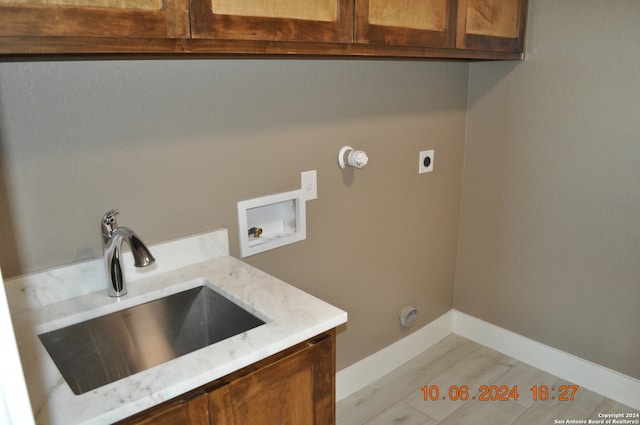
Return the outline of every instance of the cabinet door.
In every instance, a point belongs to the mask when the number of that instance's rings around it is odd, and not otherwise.
[[[313,340],[302,350],[230,383],[210,393],[210,411],[212,424],[225,425],[333,425],[335,420],[335,370],[333,340],[328,334],[317,340]]]
[[[367,43],[388,45],[448,48],[454,47],[454,28],[456,20],[456,0],[356,0],[356,42],[361,43]]]
[[[0,0],[0,36],[38,36],[91,37],[134,37],[157,38],[187,38],[189,33],[188,8],[188,0]]]
[[[159,407],[151,409],[143,413],[127,419],[118,423],[118,425],[183,425],[187,424],[192,425],[209,425],[210,423],[208,408],[208,399],[206,394],[202,393],[196,397],[175,401]]]
[[[457,48],[490,51],[523,52],[525,26],[527,10],[527,0],[459,0],[459,7],[456,44]]]
[[[353,0],[194,0],[190,0],[191,6],[192,38],[251,40],[292,41],[352,42]]]

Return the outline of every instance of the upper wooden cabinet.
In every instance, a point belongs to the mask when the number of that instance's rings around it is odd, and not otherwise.
[[[456,43],[456,48],[490,51],[522,52],[524,45],[524,35],[527,11],[527,0],[459,0]]]
[[[454,30],[456,21],[456,2],[451,0],[356,0],[356,42],[361,43],[367,43],[389,45],[446,48],[454,47],[455,34]]]
[[[288,41],[349,42],[352,40],[353,0],[285,0],[281,1],[267,0],[191,0],[191,34],[193,38],[251,40]]]
[[[411,46],[431,48],[452,48],[487,51],[522,52],[527,8],[527,0],[356,0],[356,42],[397,46]]]
[[[233,55],[280,55],[429,58],[512,60],[522,59],[528,0],[0,0],[0,55],[87,53],[179,53]]]
[[[184,38],[189,36],[188,0],[0,0],[0,36],[52,36],[75,37],[129,37],[162,38]]]

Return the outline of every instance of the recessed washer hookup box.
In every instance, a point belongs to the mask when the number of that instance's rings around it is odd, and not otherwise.
[[[306,203],[304,190],[300,189],[293,191],[237,202],[241,253],[242,258],[306,239]]]

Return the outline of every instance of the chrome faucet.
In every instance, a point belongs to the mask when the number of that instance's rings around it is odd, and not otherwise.
[[[134,265],[137,267],[145,267],[154,263],[155,259],[145,245],[133,231],[126,227],[118,227],[115,216],[119,213],[117,209],[112,209],[103,215],[101,234],[102,234],[103,250],[107,276],[108,295],[112,297],[119,297],[127,293],[127,288],[125,278],[122,269],[121,251],[124,239],[129,243],[134,259]]]

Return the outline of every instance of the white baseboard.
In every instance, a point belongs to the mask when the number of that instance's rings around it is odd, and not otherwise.
[[[380,378],[427,349],[452,333],[453,309],[446,313],[417,331],[346,368],[339,371],[336,376],[336,399],[339,401]]]
[[[362,360],[338,372],[336,378],[336,399],[339,401],[378,379],[435,344],[448,335],[454,333],[573,383],[636,409],[640,409],[640,380],[636,379],[567,353],[455,310],[451,310],[442,316],[406,337]]]
[[[621,403],[640,410],[640,381],[610,369],[554,348],[455,310],[453,310],[453,333],[488,347],[530,365]]]

